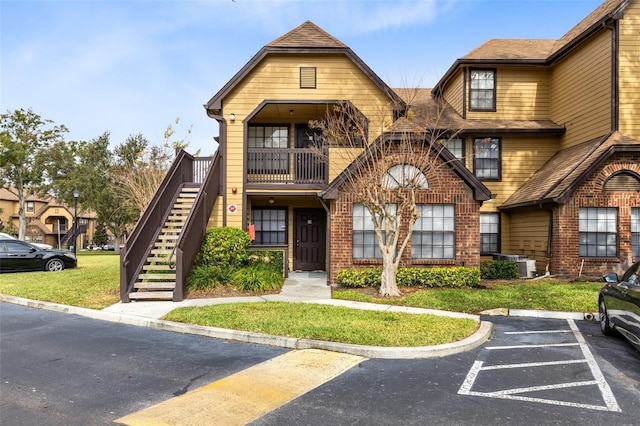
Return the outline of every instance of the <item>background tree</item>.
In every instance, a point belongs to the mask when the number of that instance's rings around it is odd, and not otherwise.
[[[25,239],[27,223],[26,218],[25,202],[31,196],[39,192],[44,180],[44,160],[49,154],[51,146],[54,142],[63,140],[63,136],[67,129],[62,125],[54,125],[52,120],[43,119],[31,110],[17,109],[17,110],[0,115],[0,187],[5,188],[17,196],[19,207],[18,239]]]
[[[436,184],[439,177],[438,169],[443,163],[440,154],[444,148],[441,141],[455,137],[457,132],[448,125],[443,125],[445,118],[443,105],[433,104],[433,109],[424,112],[428,118],[428,123],[415,124],[411,111],[391,124],[386,120],[387,127],[382,136],[373,141],[368,140],[368,120],[348,101],[336,105],[323,120],[312,122],[309,126],[322,130],[324,146],[317,150],[317,155],[322,155],[328,163],[328,152],[332,158],[330,164],[350,164],[347,170],[339,176],[343,179],[340,192],[349,194],[354,203],[362,204],[371,217],[382,259],[380,295],[394,297],[400,295],[396,280],[396,274],[403,254],[411,238],[414,224],[420,216],[417,204],[417,195],[431,184]],[[380,111],[383,115],[378,122],[384,123],[392,106],[388,105]]]

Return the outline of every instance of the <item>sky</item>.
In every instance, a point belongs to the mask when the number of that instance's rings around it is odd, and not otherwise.
[[[493,38],[558,39],[605,0],[192,0],[0,0],[0,111],[4,113],[24,108],[69,129],[65,140],[89,141],[109,131],[112,146],[123,143],[128,136],[141,134],[153,144],[161,145],[168,125],[175,129],[174,140],[186,139],[188,152],[211,156],[216,148],[214,137],[219,135],[217,122],[206,115],[203,105],[215,94],[265,45],[309,20],[343,42],[392,88],[433,87],[455,61],[486,41]]]

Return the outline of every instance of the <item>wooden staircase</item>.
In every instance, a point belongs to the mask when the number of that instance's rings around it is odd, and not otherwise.
[[[128,294],[131,300],[173,300],[173,295],[176,285],[176,271],[171,263],[176,261],[174,251],[178,237],[184,226],[199,191],[199,187],[183,187],[180,192],[157,238],[133,287],[134,291]]]

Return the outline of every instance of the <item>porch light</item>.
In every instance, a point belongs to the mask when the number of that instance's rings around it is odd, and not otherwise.
[[[274,198],[272,197],[271,196],[268,200],[269,204],[273,204],[274,202]]]
[[[231,121],[235,121],[235,114],[233,113],[231,113],[229,117]]]

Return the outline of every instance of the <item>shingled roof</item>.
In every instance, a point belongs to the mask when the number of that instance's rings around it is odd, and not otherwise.
[[[412,88],[406,89],[398,88],[393,90],[404,100],[408,108],[412,112],[414,124],[423,128],[437,129],[446,129],[458,131],[462,134],[471,133],[489,132],[512,133],[534,133],[538,134],[543,133],[558,135],[563,134],[566,129],[562,126],[550,120],[510,120],[498,119],[494,120],[482,119],[466,120],[450,106],[446,104],[439,113],[438,101],[431,94],[431,89],[418,89]]]
[[[500,209],[505,210],[547,204],[565,204],[577,187],[600,165],[614,154],[620,152],[640,152],[640,141],[618,132],[613,132],[602,137],[591,140],[560,151],[554,156],[524,184],[504,202]]]
[[[632,0],[607,0],[597,8],[558,40],[538,39],[493,39],[489,40],[456,61],[443,76],[433,90],[439,92],[446,84],[460,66],[467,64],[522,64],[531,63],[550,64],[597,31],[602,30],[602,24],[614,18],[620,18],[621,14]]]
[[[238,73],[204,105],[205,109],[210,116],[214,117],[220,114],[224,97],[258,65],[267,56],[274,53],[281,54],[297,54],[301,53],[328,54],[343,54],[347,57],[373,82],[379,87],[381,91],[391,98],[393,105],[399,110],[404,110],[404,102],[374,73],[372,69],[347,46],[310,21],[307,21],[287,33],[264,46]]]
[[[266,45],[267,47],[284,48],[300,48],[304,47],[311,48],[316,48],[320,47],[327,48],[349,48],[346,45],[310,21],[307,21],[294,29]]]

